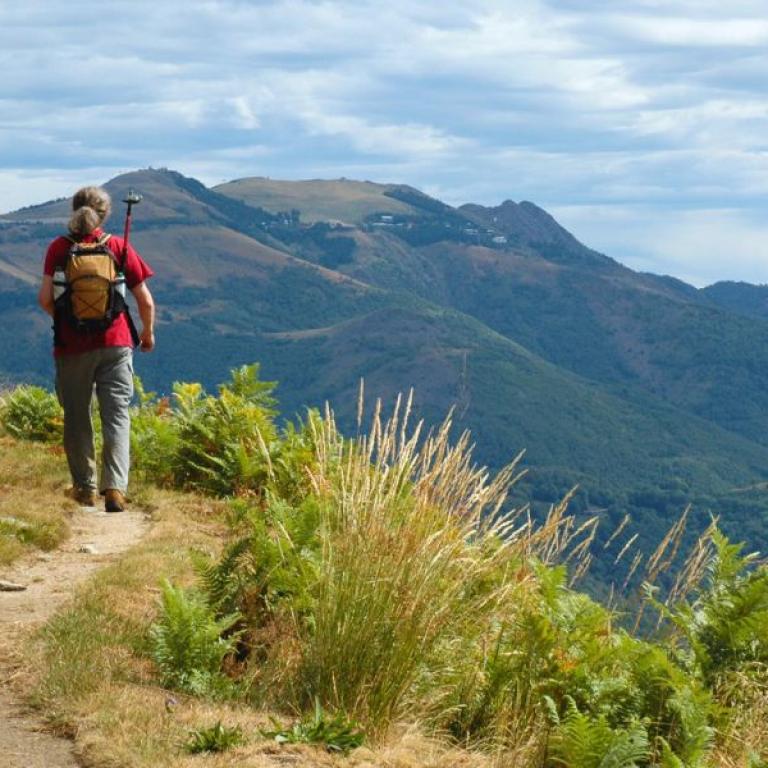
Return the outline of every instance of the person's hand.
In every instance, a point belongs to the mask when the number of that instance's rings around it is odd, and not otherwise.
[[[155,339],[153,331],[148,329],[143,329],[140,335],[140,350],[143,352],[151,352],[155,345]]]

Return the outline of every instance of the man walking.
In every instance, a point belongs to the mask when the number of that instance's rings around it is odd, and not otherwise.
[[[146,353],[154,349],[154,300],[145,282],[154,272],[133,248],[122,238],[106,234],[101,227],[112,209],[109,194],[100,187],[84,187],[74,195],[68,236],[57,237],[48,247],[38,299],[40,305],[54,320],[54,353],[56,368],[56,390],[64,411],[64,446],[73,483],[72,497],[83,505],[96,506],[98,488],[104,497],[106,512],[119,512],[124,510],[129,471],[130,427],[129,405],[133,395],[132,349],[137,346]],[[102,423],[103,447],[99,485],[97,480],[91,405],[94,388],[98,401]],[[137,333],[123,298],[126,286],[137,300],[142,329]]]

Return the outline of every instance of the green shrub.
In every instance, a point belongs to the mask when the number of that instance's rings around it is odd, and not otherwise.
[[[270,472],[269,489],[276,495],[295,505],[300,504],[304,498],[312,492],[311,478],[317,463],[315,458],[316,450],[315,440],[317,433],[317,426],[322,420],[318,410],[309,409],[305,420],[296,424],[288,423],[279,438],[268,445],[268,453],[270,461]]]
[[[165,581],[162,588],[162,611],[160,619],[150,628],[151,654],[161,673],[164,685],[198,695],[209,696],[225,695],[231,688],[229,679],[222,675],[221,668],[224,658],[234,650],[237,638],[236,633],[225,638],[223,634],[233,626],[239,618],[236,613],[217,619],[202,598],[194,592],[178,588]]]
[[[139,377],[134,377],[134,383],[139,405],[131,409],[131,455],[133,468],[143,474],[146,479],[158,485],[164,486],[173,485],[175,470],[175,460],[179,444],[178,427],[169,400],[165,398],[159,398],[152,392],[146,392]]]
[[[332,415],[308,418],[298,452],[309,453],[306,477],[313,490],[301,503],[288,503],[269,493],[262,502],[237,505],[232,518],[232,539],[218,562],[201,569],[209,604],[220,613],[241,610],[254,669],[258,668],[258,690],[269,704],[307,710],[317,697],[325,708],[349,713],[378,734],[412,707],[411,691],[424,666],[436,663],[435,651],[447,638],[456,638],[468,620],[509,593],[511,544],[497,534],[503,523],[492,523],[483,513],[500,505],[512,475],[510,468],[494,483],[470,466],[466,436],[455,449],[447,443],[448,426],[427,443],[380,423],[372,443],[347,441],[337,432]]]
[[[217,721],[213,726],[197,729],[190,732],[190,737],[184,746],[186,751],[192,754],[211,752],[222,752],[244,743],[245,739],[239,726],[228,727],[222,725],[221,721]]]
[[[316,698],[314,714],[312,718],[299,721],[292,726],[285,728],[275,721],[276,730],[270,731],[262,731],[262,736],[274,740],[278,743],[289,743],[293,744],[302,743],[323,745],[328,751],[346,754],[359,747],[364,743],[365,735],[358,725],[339,712],[329,719],[323,712],[320,702]]]
[[[681,599],[669,606],[663,605],[650,597],[651,601],[664,617],[670,620],[676,631],[675,640],[682,640],[681,657],[691,670],[700,673],[707,685],[714,685],[721,676],[750,664],[768,662],[768,569],[763,565],[758,566],[756,554],[742,555],[743,544],[732,544],[714,525],[702,541],[711,547],[703,581],[693,588],[693,602]]]
[[[218,397],[207,395],[199,384],[174,384],[174,414],[178,437],[178,448],[174,457],[174,479],[177,485],[195,488],[219,495],[243,494],[260,491],[267,483],[270,476],[270,464],[267,446],[276,439],[274,399],[270,396],[275,384],[258,380],[258,364],[233,369],[230,382],[220,385]]]
[[[272,620],[283,604],[287,603],[293,615],[306,615],[310,607],[309,591],[317,579],[317,564],[321,542],[318,533],[321,514],[319,500],[308,495],[298,507],[270,496],[265,506],[253,506],[244,501],[235,501],[232,505],[232,523],[235,534],[216,563],[198,562],[198,570],[209,605],[220,615],[241,612],[250,629],[257,629]]]
[[[612,728],[603,717],[593,719],[579,711],[574,702],[570,699],[566,714],[562,722],[556,727],[551,740],[551,756],[549,762],[550,766],[561,766],[565,768],[634,768],[647,764],[650,750],[647,734],[642,724],[638,722],[632,723],[626,729]]]
[[[18,387],[3,397],[0,403],[0,422],[7,433],[15,438],[45,442],[60,442],[63,434],[63,412],[55,395],[40,387],[27,385]]]

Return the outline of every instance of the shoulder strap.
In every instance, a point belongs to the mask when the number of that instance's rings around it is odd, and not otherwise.
[[[105,246],[112,255],[118,267],[119,272],[124,272],[125,262],[125,254],[123,250],[122,255],[118,255],[113,249],[108,246],[109,240],[114,236],[110,233],[104,233],[101,238],[97,241],[98,245]]]
[[[89,244],[93,245],[106,245],[112,236],[112,233],[103,233],[102,236],[92,243]],[[69,233],[62,236],[67,240],[74,245],[78,245],[83,244],[84,240],[79,240]]]

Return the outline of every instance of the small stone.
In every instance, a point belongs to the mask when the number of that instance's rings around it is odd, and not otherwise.
[[[19,591],[23,591],[28,588],[24,585],[18,584],[10,581],[0,580],[0,591],[13,592]]]
[[[98,551],[94,544],[89,543],[81,545],[78,549],[79,553],[95,555],[98,554]]]

